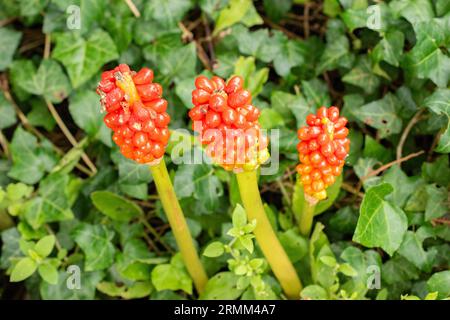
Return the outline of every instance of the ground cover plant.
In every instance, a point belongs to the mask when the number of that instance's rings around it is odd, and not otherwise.
[[[425,299],[447,299],[450,295],[449,161],[450,141],[450,3],[446,0],[329,0],[319,1],[297,0],[98,0],[2,0],[0,4],[0,296],[4,299]]]

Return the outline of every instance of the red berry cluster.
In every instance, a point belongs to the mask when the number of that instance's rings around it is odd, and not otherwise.
[[[192,101],[194,105],[188,114],[193,122],[193,130],[199,133],[199,139],[206,147],[206,153],[217,163],[227,170],[236,172],[253,170],[268,159],[269,155],[267,148],[268,142],[267,138],[261,134],[261,128],[258,120],[260,113],[259,109],[251,104],[252,100],[251,93],[243,88],[244,80],[239,76],[232,77],[227,83],[221,78],[214,76],[210,79],[204,76],[198,76],[195,81],[196,88],[192,93]]]
[[[303,185],[305,194],[309,195],[321,201],[326,198],[326,188],[332,185],[335,181],[336,177],[340,175],[350,148],[350,141],[347,137],[349,130],[345,127],[348,119],[339,116],[339,109],[336,107],[320,107],[316,114],[309,114],[306,119],[307,126],[301,127],[298,131],[298,138],[302,141],[296,146],[299,153],[299,159],[301,163],[297,166],[297,170],[301,177],[301,181]]]
[[[120,148],[121,153],[127,158],[134,160],[140,163],[150,163],[159,161],[163,157],[170,134],[168,127],[170,116],[166,113],[167,101],[161,97],[163,89],[159,83],[153,83],[153,71],[148,68],[143,68],[138,72],[131,71],[127,65],[121,64],[112,70],[103,72],[96,92],[101,96],[101,102],[106,112],[104,119],[105,124],[114,131],[113,140]]]

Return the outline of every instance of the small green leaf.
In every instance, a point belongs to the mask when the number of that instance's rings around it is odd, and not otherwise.
[[[224,246],[221,242],[217,241],[210,243],[206,248],[203,253],[203,255],[211,258],[221,256],[224,252]]]
[[[58,283],[58,272],[56,268],[52,265],[49,263],[44,263],[39,265],[38,270],[38,271],[40,275],[44,280],[50,284],[54,285]]]
[[[222,9],[216,21],[215,28],[213,34],[217,34],[220,31],[242,20],[246,14],[250,9],[253,5],[251,0],[231,0],[226,8]]]
[[[232,216],[233,226],[236,228],[240,228],[247,224],[247,217],[245,209],[239,204],[237,204],[236,207],[233,212]]]
[[[55,236],[53,235],[48,235],[39,240],[36,244],[34,250],[43,258],[47,257],[50,254],[54,247],[56,240]]]
[[[238,281],[240,277],[231,272],[220,272],[210,278],[206,285],[204,292],[200,295],[199,300],[233,300],[239,298],[245,289],[240,289],[237,285]]]
[[[127,199],[116,194],[108,191],[96,191],[91,194],[91,198],[95,207],[104,214],[114,220],[121,221],[127,221],[143,214],[142,209],[137,205],[133,202],[128,200]]]
[[[340,264],[338,270],[345,275],[350,277],[354,277],[358,275],[357,271],[349,264],[347,263],[343,263],[345,264]]]
[[[324,300],[328,299],[328,295],[326,290],[320,286],[318,285],[309,285],[302,290],[300,294],[301,298],[307,300]]]
[[[11,274],[10,281],[13,282],[18,282],[24,280],[29,277],[36,271],[37,267],[37,263],[29,257],[25,257],[20,260],[19,261],[14,267]]]

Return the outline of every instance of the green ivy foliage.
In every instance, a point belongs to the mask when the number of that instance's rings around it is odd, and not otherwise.
[[[191,129],[187,114],[191,104],[191,93],[196,75],[243,76],[261,112],[260,122],[264,129],[279,129],[279,138],[270,144],[281,153],[278,172],[260,177],[260,187],[268,217],[305,286],[299,298],[308,299],[444,299],[450,296],[449,160],[450,144],[450,2],[446,0],[327,0],[319,1],[297,0],[132,0],[140,14],[137,18],[123,0],[18,0],[0,2],[0,140],[1,144],[0,173],[0,296],[10,298],[12,282],[22,282],[28,297],[44,299],[136,299],[279,299],[284,297],[253,236],[254,222],[246,220],[235,177],[214,164],[175,164],[176,157],[166,157],[174,186],[210,279],[203,294],[198,297],[177,248],[147,167],[123,158],[112,141],[110,131],[106,128],[95,88],[102,71],[123,62],[136,69],[146,66],[155,70],[155,80],[162,83],[172,119],[170,129]],[[305,123],[305,116],[321,106],[337,105],[350,121],[351,151],[341,180],[328,191],[331,197],[316,208],[316,225],[309,240],[299,234],[296,219],[303,202],[302,188],[295,184],[297,129]],[[173,132],[168,151],[176,150],[178,141],[196,146],[191,133]],[[52,105],[79,144],[73,146],[58,127]],[[85,161],[91,158],[94,168]]]

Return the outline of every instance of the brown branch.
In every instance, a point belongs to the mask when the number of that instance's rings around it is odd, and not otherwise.
[[[309,37],[310,30],[309,23],[309,12],[310,8],[308,3],[305,3],[304,8],[304,18],[303,23],[304,33],[304,37],[307,38]]]
[[[206,17],[203,13],[202,15],[202,18],[203,24],[205,28],[206,37],[208,40],[207,42],[210,55],[210,61],[212,71],[215,68],[216,62],[215,54],[211,36],[211,31]]]
[[[264,23],[265,23],[271,27],[271,28],[276,29],[283,32],[284,33],[290,38],[297,39],[302,39],[300,36],[294,33],[279,25],[273,22],[269,19],[266,17],[262,16]]]
[[[0,144],[2,147],[4,153],[7,158],[10,158],[10,154],[8,144],[8,142],[2,131],[0,129]]]
[[[125,0],[126,3],[129,8],[136,18],[139,18],[141,15],[139,11],[135,5],[132,0]]]
[[[68,140],[72,145],[73,147],[77,147],[78,143],[75,138],[72,134],[68,129],[61,117],[59,115],[54,106],[49,100],[45,99],[48,108],[59,127]],[[93,173],[95,174],[97,173],[97,169],[96,167],[85,152],[83,152],[81,156],[81,157],[86,164]]]
[[[2,27],[7,25],[13,22],[18,18],[16,17],[10,17],[12,18],[8,18],[1,20],[0,21],[0,27]]]
[[[349,184],[344,182],[343,182],[341,186],[344,190],[353,194],[361,198],[365,197],[364,196],[364,193],[360,192],[357,188],[355,188]]]
[[[442,218],[434,218],[436,219],[432,219],[431,222],[433,226],[440,224],[443,224],[450,225],[450,219]]]
[[[194,37],[193,33],[189,30],[188,30],[184,24],[180,21],[178,24],[179,27],[182,31],[182,37],[183,41],[185,41],[194,42],[196,49],[197,55],[199,59],[202,63],[205,69],[211,71],[211,66],[210,61],[205,51],[201,45]]]
[[[415,124],[419,121],[420,121],[421,116],[425,109],[421,109],[412,117],[402,134],[398,145],[396,151],[396,159],[399,160],[402,156],[402,152],[404,144],[405,143],[409,133]]]
[[[51,34],[49,33],[45,35],[45,41],[43,57],[44,59],[48,59],[50,55],[51,47]]]
[[[364,176],[359,180],[364,181],[370,177],[375,176],[384,171],[388,169],[392,166],[396,164],[399,164],[406,161],[418,156],[424,153],[424,150],[421,150],[421,151],[414,153],[408,155],[404,157],[393,161],[384,165],[377,169],[370,172],[365,176]]]

